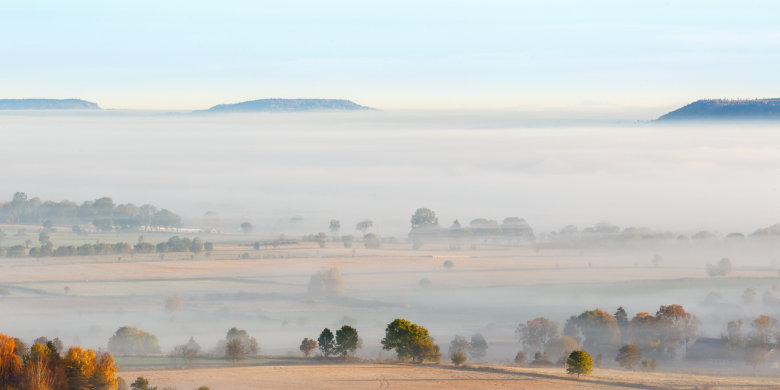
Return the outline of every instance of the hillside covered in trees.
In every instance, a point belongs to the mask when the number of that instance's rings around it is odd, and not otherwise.
[[[41,110],[64,109],[100,109],[100,107],[95,103],[79,99],[0,99],[0,110]]]
[[[770,99],[740,100],[717,99],[699,100],[666,114],[656,120],[661,121],[688,120],[755,120],[780,119],[780,98],[774,98]]]
[[[371,108],[359,105],[349,100],[339,99],[262,99],[258,100],[248,101],[232,104],[223,104],[214,106],[206,110],[196,111],[196,113],[224,113],[247,112],[289,112],[312,111],[341,110],[368,110]]]

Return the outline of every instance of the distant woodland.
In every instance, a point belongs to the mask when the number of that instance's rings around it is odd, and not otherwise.
[[[80,205],[74,202],[65,200],[59,202],[51,201],[43,201],[36,197],[30,198],[23,192],[16,192],[11,201],[3,204],[0,208],[0,223],[47,225],[69,225],[80,226],[92,224],[97,231],[106,232],[116,230],[152,230],[160,228],[180,228],[182,221],[180,216],[166,209],[159,209],[153,205],[147,204],[139,206],[130,203],[116,205],[111,197],[104,197],[91,201],[85,201]]]

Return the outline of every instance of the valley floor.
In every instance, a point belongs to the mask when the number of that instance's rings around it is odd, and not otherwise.
[[[236,390],[263,389],[386,389],[394,388],[407,389],[560,389],[564,388],[585,389],[694,389],[698,388],[727,389],[780,389],[780,377],[720,377],[659,372],[653,373],[607,369],[596,370],[593,375],[579,379],[565,374],[560,368],[525,368],[501,366],[455,367],[450,365],[382,363],[344,364],[270,365],[266,366],[167,370],[123,371],[119,374],[130,383],[138,376],[143,376],[160,389],[167,387],[188,390],[206,385],[213,390],[225,389]]]

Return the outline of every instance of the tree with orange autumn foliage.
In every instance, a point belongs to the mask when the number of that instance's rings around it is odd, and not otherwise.
[[[16,344],[14,339],[4,334],[0,334],[0,390],[14,389],[20,378],[22,367],[22,363],[20,358],[15,352],[15,348]]]
[[[34,343],[27,353],[17,350],[22,343],[6,335],[0,334],[0,390],[114,390],[118,389],[117,367],[111,354],[100,352],[96,353],[90,349],[85,350],[80,347],[71,347],[63,358],[54,342],[48,341],[45,345],[40,342]]]

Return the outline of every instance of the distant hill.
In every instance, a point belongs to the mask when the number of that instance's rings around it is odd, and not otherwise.
[[[289,112],[312,111],[354,110],[370,110],[371,108],[359,105],[349,100],[337,99],[263,99],[259,100],[248,101],[232,104],[225,104],[217,105],[206,110],[194,111],[197,113],[226,113],[249,112]]]
[[[700,100],[668,113],[658,118],[657,121],[686,120],[780,120],[780,98],[774,98],[770,99],[742,100],[728,100],[722,99]]]
[[[101,109],[97,104],[79,99],[0,99],[0,110],[43,110],[66,109]]]

